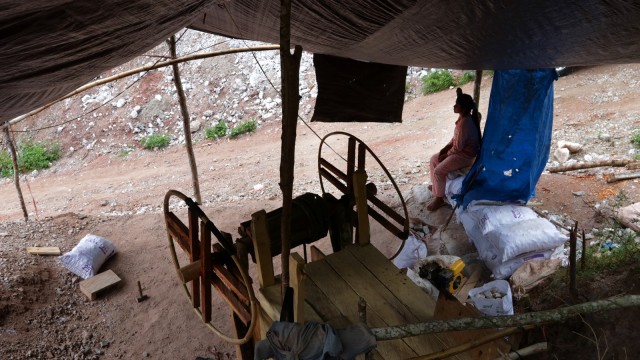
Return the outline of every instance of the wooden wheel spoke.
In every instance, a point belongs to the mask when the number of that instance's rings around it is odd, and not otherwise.
[[[324,186],[323,180],[333,185],[336,189],[347,197],[351,207],[356,204],[356,199],[354,185],[354,174],[360,171],[366,174],[367,158],[372,158],[384,172],[394,188],[401,201],[403,211],[399,212],[393,209],[382,201],[377,195],[376,186],[372,183],[367,183],[362,196],[366,197],[366,206],[361,205],[360,211],[367,211],[370,216],[396,237],[403,240],[400,250],[409,233],[409,224],[408,213],[404,199],[395,181],[380,160],[366,144],[354,136],[344,132],[334,132],[325,136],[320,145],[318,157],[318,167],[321,187],[324,194],[328,193]],[[322,151],[327,139],[335,134],[347,137],[348,141],[346,158],[338,155],[346,161],[346,172],[322,157]],[[352,219],[357,219],[357,214]],[[366,222],[364,218],[360,222]]]
[[[171,190],[165,195],[164,208],[165,220],[173,262],[180,280],[189,299],[196,311],[211,330],[219,336],[228,341],[238,345],[245,344],[251,337],[256,318],[255,298],[246,269],[242,268],[234,252],[228,249],[231,239],[230,235],[219,231],[198,206],[198,205],[179,191]],[[242,327],[247,329],[244,337],[232,338],[224,334],[211,324],[212,316],[212,289],[216,289],[218,293],[231,309],[235,319],[244,323]],[[175,196],[185,201],[188,208],[188,218],[187,225],[180,220],[177,216],[168,210],[170,196]],[[190,262],[184,266],[180,265],[175,249],[175,242],[184,251]],[[218,242],[212,245],[212,234]]]

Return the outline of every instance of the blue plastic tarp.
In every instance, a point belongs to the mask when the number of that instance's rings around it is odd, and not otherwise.
[[[484,200],[504,202],[526,202],[535,195],[535,186],[548,160],[551,138],[553,118],[553,81],[558,78],[555,69],[540,69],[538,70],[503,70],[495,71],[492,86],[486,123],[484,131],[481,152],[475,163],[463,181],[462,205],[466,207],[472,200]]]

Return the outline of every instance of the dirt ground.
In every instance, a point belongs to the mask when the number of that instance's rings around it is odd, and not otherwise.
[[[167,190],[174,188],[193,196],[189,166],[184,146],[175,145],[160,151],[146,151],[138,147],[126,156],[116,151],[95,151],[86,146],[65,152],[65,157],[46,170],[23,177],[22,185],[30,220],[24,223],[13,181],[5,179],[0,184],[0,276],[0,359],[98,359],[150,357],[160,359],[233,358],[234,349],[211,333],[192,311],[178,283],[167,247],[167,238],[162,213],[162,200]],[[294,193],[321,192],[317,175],[318,137],[337,130],[348,132],[364,140],[388,168],[403,192],[428,181],[428,158],[450,139],[455,118],[453,113],[454,89],[427,96],[416,96],[406,101],[402,124],[372,124],[366,123],[297,125]],[[585,146],[577,158],[629,158],[634,156],[630,138],[640,125],[640,65],[618,65],[577,69],[573,74],[559,79],[555,85],[554,141],[563,140],[578,142]],[[238,236],[235,229],[259,209],[273,210],[281,206],[279,187],[280,124],[276,121],[264,121],[256,132],[231,140],[197,140],[194,146],[204,210],[220,229]],[[636,179],[609,184],[602,177],[611,167],[561,174],[544,174],[537,187],[538,208],[556,214],[569,223],[577,220],[585,230],[610,226],[606,211],[621,191],[626,195],[623,206],[640,200],[640,185]],[[62,268],[55,258],[27,255],[26,246],[58,246],[64,252],[70,250],[87,233],[103,236],[114,243],[119,253],[102,267],[113,270],[123,279],[122,284],[89,302],[78,289],[79,278]],[[221,301],[214,303],[214,323],[228,331],[229,310]],[[630,344],[638,339],[636,327],[620,327],[615,333],[619,344]],[[485,77],[480,108],[485,115],[492,78]],[[90,125],[111,137],[119,136],[116,130],[106,123]],[[141,282],[148,300],[137,304],[137,281]],[[74,140],[64,131],[58,136],[66,150]],[[636,278],[629,276],[619,281],[632,281],[631,293],[640,293]],[[88,118],[69,123],[79,129],[90,127]],[[559,351],[555,359],[592,358],[568,356]],[[151,97],[155,91],[151,82],[144,97]],[[130,135],[116,142],[132,143]],[[465,85],[464,92],[471,92],[473,86]],[[392,246],[382,242],[386,252]],[[50,112],[47,117],[64,116]],[[390,193],[388,183],[382,193]],[[613,291],[621,287],[606,285]],[[607,321],[597,322],[605,328]]]

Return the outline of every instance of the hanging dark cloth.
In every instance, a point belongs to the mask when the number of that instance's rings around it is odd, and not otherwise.
[[[311,121],[328,122],[382,122],[386,123],[401,122],[404,100],[407,66],[400,66],[358,61],[350,59],[320,54],[314,54],[314,62],[318,88],[318,95],[313,116]]]

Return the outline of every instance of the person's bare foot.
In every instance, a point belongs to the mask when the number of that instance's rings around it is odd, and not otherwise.
[[[446,204],[445,203],[443,197],[435,197],[429,204],[426,209],[429,211],[434,211]]]

